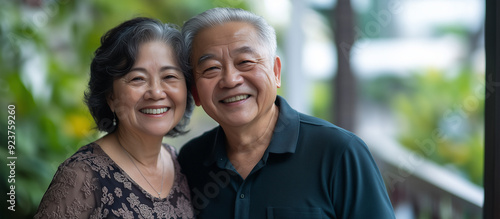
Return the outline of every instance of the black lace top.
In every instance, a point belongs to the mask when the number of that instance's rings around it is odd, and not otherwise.
[[[154,197],[139,186],[94,142],[82,147],[72,156],[60,165],[48,189],[44,195],[34,218],[177,218],[194,218],[190,197],[190,193],[185,176],[181,172],[174,148],[168,145],[164,145],[172,157],[175,170],[175,180],[169,195],[165,198]]]

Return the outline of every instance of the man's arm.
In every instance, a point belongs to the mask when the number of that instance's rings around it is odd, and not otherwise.
[[[379,218],[384,219],[395,218],[393,208],[387,193],[384,182],[377,166],[368,148],[362,140],[354,136],[350,141],[348,146],[344,152],[334,176],[333,195],[333,200],[335,211],[340,218],[349,219]]]

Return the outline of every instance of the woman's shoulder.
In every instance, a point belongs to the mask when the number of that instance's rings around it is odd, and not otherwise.
[[[165,143],[162,144],[163,146],[172,157],[172,158],[177,159],[177,155],[178,155],[177,149],[173,146],[169,144]]]
[[[99,147],[100,146],[93,142],[86,145],[82,146],[73,154],[65,160],[62,164],[67,164],[72,163],[76,161],[81,161],[96,156],[96,154],[94,154],[95,149]]]
[[[88,167],[94,171],[98,171],[103,169],[109,169],[105,167],[112,165],[113,161],[106,154],[97,143],[93,142],[79,148],[75,153],[64,161],[59,167],[59,169],[63,168]]]

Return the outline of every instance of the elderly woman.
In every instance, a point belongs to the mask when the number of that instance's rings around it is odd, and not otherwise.
[[[183,134],[193,108],[189,79],[184,61],[185,55],[182,38],[178,30],[153,19],[145,18],[135,18],[119,25],[104,35],[92,61],[89,88],[85,95],[86,102],[99,130],[107,132],[105,136],[79,149],[76,153],[61,164],[42,200],[35,218],[193,218],[193,211],[186,179],[181,173],[174,148],[162,143],[163,137]]]

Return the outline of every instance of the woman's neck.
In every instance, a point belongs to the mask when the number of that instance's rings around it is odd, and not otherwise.
[[[116,143],[120,147],[128,153],[138,162],[145,166],[156,166],[159,160],[161,148],[163,137],[147,136],[140,135],[135,133],[129,132],[122,130],[118,129],[111,135],[115,135]]]

